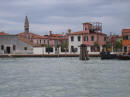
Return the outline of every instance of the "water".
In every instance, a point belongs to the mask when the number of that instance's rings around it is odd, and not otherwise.
[[[4,59],[0,59],[0,97],[130,97],[130,61],[109,60],[105,60],[101,61],[100,58],[92,58],[88,61],[81,61],[77,58],[2,58]]]

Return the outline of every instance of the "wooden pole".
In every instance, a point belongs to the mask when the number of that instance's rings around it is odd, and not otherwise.
[[[80,47],[80,60],[89,60],[88,55],[87,46],[83,44],[81,44]]]

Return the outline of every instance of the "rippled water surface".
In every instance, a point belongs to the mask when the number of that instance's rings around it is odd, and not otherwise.
[[[130,97],[130,61],[110,60],[105,60],[101,61],[100,58],[92,58],[88,61],[81,61],[77,58],[2,58],[4,59],[0,59],[0,97]]]

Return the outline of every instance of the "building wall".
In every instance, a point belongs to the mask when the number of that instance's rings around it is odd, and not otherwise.
[[[90,34],[85,34],[87,35],[83,35],[82,42],[83,40],[83,44],[90,45],[90,46],[94,45],[95,41],[96,43],[97,41],[98,40],[100,46],[104,45],[106,42],[105,40],[104,42],[104,38],[105,36],[104,35]],[[84,36],[88,36],[88,41],[84,41]],[[93,36],[94,37],[94,41],[91,40],[91,36]],[[98,38],[99,39],[97,39],[97,38]]]
[[[15,35],[3,35],[1,36],[0,37],[0,54],[3,54],[7,52],[7,47],[11,48],[10,49],[10,53],[13,54],[32,54],[33,47],[32,46],[28,44],[23,42],[24,41],[19,40],[17,36]],[[4,50],[1,49],[2,44],[4,46]],[[15,45],[15,50],[13,50],[13,45]],[[24,49],[27,48],[27,50]]]
[[[78,49],[79,50],[75,53],[79,54],[80,52],[80,47],[78,47],[82,44],[86,44],[87,45],[87,49],[89,52],[93,52],[91,50],[91,46],[94,46],[94,43],[97,42],[97,34],[93,34],[87,33],[83,35],[71,35],[70,33],[69,38],[69,52],[72,53],[74,52],[71,52],[71,46],[75,46],[73,47]],[[104,37],[106,37],[106,36],[101,34],[101,36],[99,33],[98,38],[99,38],[98,42],[99,40],[100,51],[102,51],[102,47],[105,43],[106,45],[106,40],[105,42]],[[88,41],[84,41],[84,36],[88,36]],[[80,36],[81,37],[81,41],[79,42],[77,37]],[[74,38],[74,41],[71,41],[71,36],[75,37]],[[91,36],[94,36],[94,41],[91,40]]]
[[[38,44],[48,44],[48,39],[33,39],[33,43]]]
[[[129,39],[128,40],[124,40],[123,38],[122,42],[122,45],[125,46],[130,46],[130,32],[128,33],[124,33],[124,31],[122,35],[123,37],[127,35]]]
[[[44,48],[42,47],[34,47],[33,50],[33,54],[44,54]]]
[[[34,47],[33,50],[33,54],[48,54],[48,52],[46,52],[46,47]],[[56,54],[55,49],[55,47],[53,47],[53,52],[49,52],[49,54]]]
[[[130,52],[130,32],[122,32],[122,35],[123,39],[122,40],[123,52],[126,52],[127,49],[127,52]],[[126,40],[125,41],[124,36],[128,36],[128,39]],[[125,49],[126,47],[126,51]]]
[[[58,40],[50,39],[49,41],[49,45],[54,46],[55,46],[62,43],[63,41],[67,41],[65,40]],[[33,39],[33,43],[38,44],[48,44],[48,39]]]
[[[71,46],[75,46],[73,47],[79,49],[77,50],[79,51],[75,52],[79,54],[80,52],[80,47],[78,47],[82,44],[82,36],[80,35],[70,35],[69,38],[69,52],[72,53],[71,50]],[[75,37],[74,38],[74,41],[71,41],[71,36]],[[78,36],[80,36],[81,38],[80,42],[79,40],[78,42]]]

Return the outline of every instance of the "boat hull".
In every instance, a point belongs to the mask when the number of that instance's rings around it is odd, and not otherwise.
[[[118,59],[123,60],[130,60],[130,55],[120,55],[119,54]]]
[[[116,54],[112,54],[102,53],[100,54],[101,58],[102,59],[117,59],[117,55]]]

